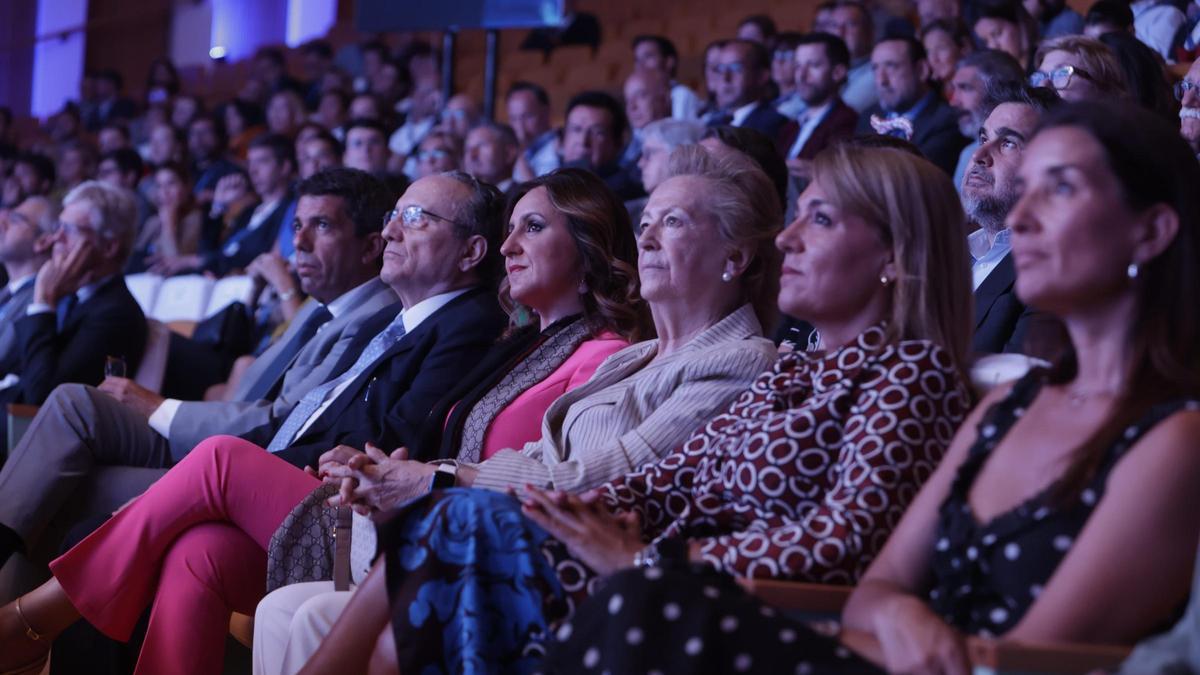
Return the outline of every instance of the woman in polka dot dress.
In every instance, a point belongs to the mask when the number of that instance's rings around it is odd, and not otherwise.
[[[932,164],[896,149],[844,148],[817,162],[819,185],[800,206],[802,217],[777,238],[787,256],[779,305],[788,313],[803,315],[821,331],[822,352],[785,355],[722,414],[706,423],[676,452],[584,497],[526,489],[521,504],[501,494],[448,490],[431,505],[381,529],[392,604],[392,635],[401,672],[417,672],[432,664],[456,671],[477,663],[518,672],[538,667],[540,637],[596,587],[596,581],[643,558],[683,556],[739,576],[777,577],[847,584],[855,582],[881,547],[922,482],[932,473],[970,404],[962,372],[970,331],[965,241],[939,234],[961,229],[963,215],[950,181]],[[502,576],[513,581],[493,604],[484,606],[452,590],[460,580]],[[462,571],[436,581],[405,576],[431,556],[453,555]],[[472,639],[470,655],[455,650],[465,636],[486,636],[487,651]],[[656,642],[649,631],[633,638]]]
[[[847,627],[873,634],[889,672],[969,673],[963,634],[996,635],[1027,642],[1071,641],[1128,644],[1170,623],[1186,602],[1200,525],[1200,455],[1195,446],[1200,430],[1200,319],[1194,304],[1200,293],[1200,166],[1173,129],[1143,110],[1096,104],[1052,111],[1024,153],[1020,176],[1025,192],[1009,217],[1019,294],[1029,305],[1060,317],[1071,342],[1059,363],[990,393],[962,427],[951,448],[851,597],[842,618]],[[781,617],[711,571],[653,570],[622,572],[584,606],[550,647],[549,671],[576,672],[592,667],[617,672],[876,672],[878,668],[794,621]],[[652,649],[636,648],[644,635],[654,635]]]

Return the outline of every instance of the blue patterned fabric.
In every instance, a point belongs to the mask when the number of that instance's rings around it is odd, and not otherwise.
[[[409,503],[396,517],[380,527],[380,546],[386,557],[388,587],[400,673],[535,672],[541,665],[541,642],[549,621],[564,612],[563,592],[552,566],[540,551],[549,534],[522,515],[516,499],[492,491],[456,488],[435,492]]]

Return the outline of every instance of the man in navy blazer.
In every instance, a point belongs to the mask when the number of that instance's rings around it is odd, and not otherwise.
[[[504,200],[499,190],[458,171],[419,179],[401,196],[384,230],[386,245],[381,277],[402,300],[367,321],[337,368],[343,374],[306,396],[283,421],[268,424],[241,435],[298,466],[315,465],[322,454],[342,444],[362,451],[367,442],[386,449],[412,445],[435,403],[475,363],[481,359],[508,322],[495,296],[494,281],[498,278]]]
[[[886,37],[877,43],[871,55],[879,104],[867,110],[859,120],[858,131],[865,134],[878,133],[898,136],[911,141],[932,162],[941,168],[949,175],[953,175],[960,150],[967,142],[958,129],[958,113],[929,86],[930,69],[926,59],[926,52],[921,42],[910,36]]]
[[[734,39],[726,42],[716,55],[713,69],[717,76],[713,93],[717,107],[706,115],[703,121],[708,126],[730,126],[751,128],[766,135],[778,144],[782,142],[781,133],[789,120],[777,112],[768,99],[768,88],[770,81],[770,55],[763,45],[748,40]]]
[[[46,235],[53,231],[58,215],[58,208],[46,197],[35,196],[27,198],[14,208],[0,215],[0,261],[7,274],[6,284],[0,288],[0,380],[20,368],[20,354],[15,327],[16,321],[25,315],[27,307],[32,301],[36,274],[49,258],[50,251],[46,243]],[[0,389],[4,389],[4,383],[0,381]]]

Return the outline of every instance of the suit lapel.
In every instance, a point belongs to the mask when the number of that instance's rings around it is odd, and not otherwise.
[[[1015,270],[1012,260],[1011,253],[1007,253],[974,293],[976,328],[982,325],[992,306],[999,297],[1011,289],[1015,281]]]

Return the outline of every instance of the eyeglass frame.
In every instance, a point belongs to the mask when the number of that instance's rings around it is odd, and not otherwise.
[[[1029,85],[1036,87],[1040,87],[1045,86],[1046,81],[1050,83],[1050,88],[1056,91],[1060,91],[1064,90],[1070,86],[1071,79],[1075,74],[1090,82],[1095,82],[1095,80],[1090,74],[1083,70],[1072,65],[1067,64],[1060,66],[1049,72],[1039,70],[1030,74],[1029,79]],[[1054,86],[1054,74],[1066,71],[1066,82],[1060,87]],[[1039,82],[1034,82],[1040,75],[1043,79]]]
[[[402,227],[408,230],[422,230],[427,226],[427,218],[438,219],[460,227],[468,227],[459,222],[432,212],[419,205],[410,205],[399,209],[391,209],[385,214],[383,223],[385,227],[399,217]]]
[[[1187,93],[1194,89],[1198,89],[1196,94],[1200,94],[1200,83],[1194,82],[1184,78],[1177,82],[1173,85],[1172,90],[1177,100],[1178,101],[1182,102]]]
[[[90,233],[105,239],[112,239],[114,235],[110,232],[86,225],[78,225],[64,221],[60,219],[56,219],[51,225],[46,234],[56,238],[61,233],[70,238],[72,231],[76,234],[83,232]]]

